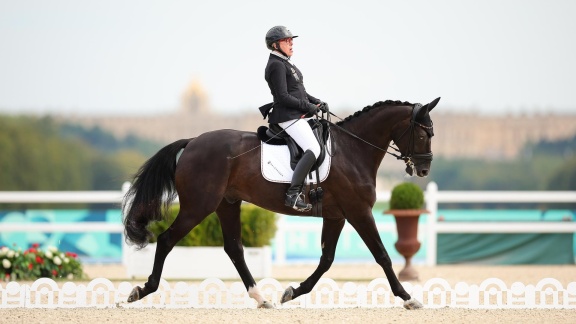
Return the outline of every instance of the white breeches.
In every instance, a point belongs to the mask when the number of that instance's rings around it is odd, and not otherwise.
[[[320,154],[321,150],[320,146],[312,130],[307,121],[310,118],[300,118],[302,119],[291,120],[277,124],[280,126],[287,132],[302,149],[305,153],[307,149],[313,152],[316,158],[318,158]]]

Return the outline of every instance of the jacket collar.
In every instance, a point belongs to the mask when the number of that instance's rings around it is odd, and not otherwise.
[[[290,58],[276,51],[272,51],[271,54],[276,56],[292,64],[292,62],[290,62]]]

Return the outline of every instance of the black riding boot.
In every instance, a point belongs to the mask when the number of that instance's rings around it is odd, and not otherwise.
[[[306,204],[303,198],[302,189],[305,178],[316,161],[316,158],[313,152],[309,150],[307,150],[297,164],[294,171],[290,186],[286,194],[285,205],[294,208],[295,210],[303,212],[308,211],[312,208],[312,204]]]

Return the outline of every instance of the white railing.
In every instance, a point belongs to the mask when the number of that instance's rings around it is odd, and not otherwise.
[[[10,191],[0,191],[0,203],[97,203],[116,204],[120,205],[125,194],[128,190],[130,186],[130,182],[125,182],[120,191]],[[0,227],[0,233],[5,232],[49,232],[82,233],[100,232],[117,233],[123,235],[124,231],[124,226],[120,223],[96,222],[76,222],[72,223],[3,223]],[[125,242],[124,238],[122,238],[122,252],[123,264],[126,264],[127,252],[128,247]]]
[[[576,203],[576,192],[572,191],[438,191],[437,183],[431,182],[427,186],[425,195],[426,207],[430,213],[427,222],[427,240],[426,263],[431,266],[436,265],[437,251],[437,237],[438,233],[522,233],[576,233],[576,222],[499,222],[496,226],[489,222],[476,222],[472,223],[462,222],[438,222],[438,203],[474,203],[478,202],[489,203],[539,203],[543,202],[550,203]]]
[[[425,194],[426,204],[429,214],[424,230],[427,241],[426,261],[427,265],[435,265],[437,253],[437,234],[443,233],[576,233],[576,222],[499,222],[497,226],[489,222],[438,222],[438,203],[475,203],[479,202],[492,203],[527,203],[572,203],[576,202],[576,191],[439,191],[436,183],[432,182],[427,185]],[[20,191],[16,192],[0,192],[0,203],[121,203],[122,199],[130,184],[125,182],[121,191],[73,191],[51,192]],[[61,232],[100,232],[123,233],[123,225],[103,222],[91,222],[87,223],[74,223],[2,224],[0,232],[28,231]],[[286,262],[285,235],[292,225],[286,224],[281,216],[278,225],[278,230],[275,238],[276,246],[275,252],[276,258],[275,263],[282,264]],[[377,201],[388,201],[390,197],[390,191],[382,191],[377,193]],[[395,227],[391,224],[378,225],[379,231],[394,231]],[[306,224],[306,230],[310,230],[311,225],[321,231],[321,223],[316,224]],[[343,231],[353,231],[352,227],[346,224]],[[123,245],[124,252],[127,246]],[[124,258],[127,253],[123,253]]]
[[[0,192],[0,203],[102,203],[120,204],[125,193],[131,184],[125,182],[121,191],[35,191],[9,191]],[[74,223],[3,223],[0,228],[0,232],[13,232],[32,231],[55,232],[99,232],[104,231],[114,233],[123,233],[123,225],[104,222],[76,222]]]
[[[0,193],[0,203],[120,203],[123,196],[123,191],[5,191]]]

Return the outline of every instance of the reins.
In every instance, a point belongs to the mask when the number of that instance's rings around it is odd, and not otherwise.
[[[412,115],[410,122],[410,124],[398,138],[402,138],[410,130],[410,137],[408,145],[410,150],[406,156],[395,146],[389,145],[387,149],[384,149],[365,140],[356,135],[335,123],[331,122],[330,115],[336,117],[341,121],[345,120],[330,111],[326,112],[322,111],[322,117],[316,116],[327,121],[329,126],[333,126],[354,138],[378,150],[395,157],[398,160],[403,160],[409,166],[413,167],[414,165],[412,158],[427,160],[432,160],[433,156],[433,152],[425,153],[414,153],[414,127],[417,126],[427,129],[431,129],[433,127],[424,125],[415,121],[415,116],[417,112],[422,106],[421,104],[414,104]],[[273,139],[279,137],[280,133],[285,132],[285,130],[293,125],[296,121],[293,122],[293,123],[263,143],[267,143]],[[234,159],[250,152],[262,146],[261,144],[247,151],[233,157],[229,157],[228,159]],[[401,154],[397,154],[389,151],[388,149],[391,149]],[[328,113],[325,119],[324,117],[324,113]],[[330,140],[333,140],[332,136]]]
[[[404,160],[407,165],[413,166],[412,157],[419,159],[432,160],[433,153],[414,153],[414,127],[419,126],[425,129],[431,129],[433,126],[426,126],[422,124],[415,121],[415,114],[419,108],[423,106],[420,104],[416,104],[413,108],[413,113],[411,118],[409,127],[401,134],[399,138],[402,138],[410,129],[410,136],[409,143],[410,151],[407,155],[403,155],[401,151],[397,147],[390,145],[388,147],[401,154],[400,155],[396,154],[371,143],[361,138],[342,127],[328,120],[329,124],[334,126],[349,135],[358,140],[383,152],[392,156],[396,157],[397,160]],[[342,121],[343,119],[331,112],[327,112],[331,115],[337,118]]]

